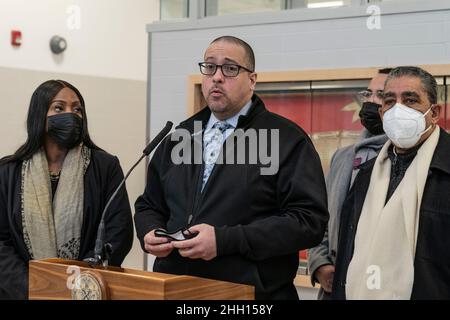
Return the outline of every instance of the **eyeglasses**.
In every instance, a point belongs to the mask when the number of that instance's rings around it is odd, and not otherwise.
[[[223,75],[226,77],[235,77],[239,74],[241,69],[242,69],[250,73],[253,73],[253,71],[249,69],[239,65],[235,64],[224,64],[220,65],[213,63],[205,62],[201,62],[200,64],[199,62],[200,72],[204,75],[213,76],[216,72],[218,67],[220,67]]]
[[[382,90],[378,90],[374,92],[371,90],[367,89],[357,93],[359,99],[363,102],[365,102],[369,100],[372,96],[373,95],[375,95],[378,99],[383,100],[384,98],[384,91]]]

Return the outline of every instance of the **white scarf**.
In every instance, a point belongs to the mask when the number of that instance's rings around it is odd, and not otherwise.
[[[70,150],[65,157],[56,191],[52,202],[52,192],[47,161],[45,151],[41,149],[29,160],[23,162],[22,169],[22,219],[24,239],[29,253],[32,259],[56,258],[77,259],[79,254],[84,202],[84,174],[90,159],[90,150],[82,145]]]
[[[347,276],[346,295],[347,299],[410,299],[414,280],[414,262],[421,202],[430,164],[439,139],[440,131],[437,125],[433,132],[418,150],[417,154],[407,170],[403,179],[385,206],[385,202],[390,180],[391,163],[388,157],[388,149],[391,144],[390,140],[385,144],[376,160],[371,177],[369,186],[358,225],[355,239],[354,254],[348,269]]]

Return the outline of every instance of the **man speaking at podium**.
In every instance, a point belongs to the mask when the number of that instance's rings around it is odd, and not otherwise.
[[[232,36],[224,36],[214,40],[205,51],[204,62],[199,63],[202,79],[202,92],[208,106],[179,125],[176,132],[189,132],[188,136],[200,143],[200,162],[195,154],[195,141],[187,143],[194,146],[193,162],[187,161],[180,163],[174,160],[174,150],[180,146],[173,134],[164,140],[156,151],[148,169],[147,184],[143,195],[137,198],[135,219],[137,234],[145,251],[157,256],[153,271],[175,274],[182,274],[252,285],[257,299],[299,299],[293,282],[298,268],[298,251],[315,246],[321,241],[328,218],[325,185],[319,157],[306,133],[293,122],[267,111],[259,97],[253,93],[257,77],[253,49],[245,42]],[[235,149],[228,142],[239,141],[238,131],[248,139],[244,149],[248,152],[244,162],[230,163],[227,154]],[[253,154],[250,150],[267,142],[267,132],[270,136],[268,143],[272,162],[268,169],[266,158],[251,162]],[[226,161],[220,162],[221,156],[226,155]]]

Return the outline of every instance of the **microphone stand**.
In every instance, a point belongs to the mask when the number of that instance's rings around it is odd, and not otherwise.
[[[94,256],[89,258],[84,259],[83,261],[88,263],[90,267],[100,266],[101,264],[104,268],[108,267],[110,258],[113,251],[113,246],[109,243],[105,243],[105,215],[107,210],[118,193],[121,187],[125,184],[126,180],[134,169],[142,160],[144,158],[150,154],[156,147],[166,136],[170,131],[173,125],[173,122],[168,121],[163,129],[159,133],[147,146],[144,150],[142,155],[139,159],[131,168],[127,173],[108,201],[102,213],[100,223],[98,228],[94,251]]]

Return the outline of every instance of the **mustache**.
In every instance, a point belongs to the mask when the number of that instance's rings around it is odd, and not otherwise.
[[[225,94],[224,90],[220,87],[219,86],[215,86],[211,88],[208,92],[210,94],[214,92],[215,91],[219,91],[223,94]]]

